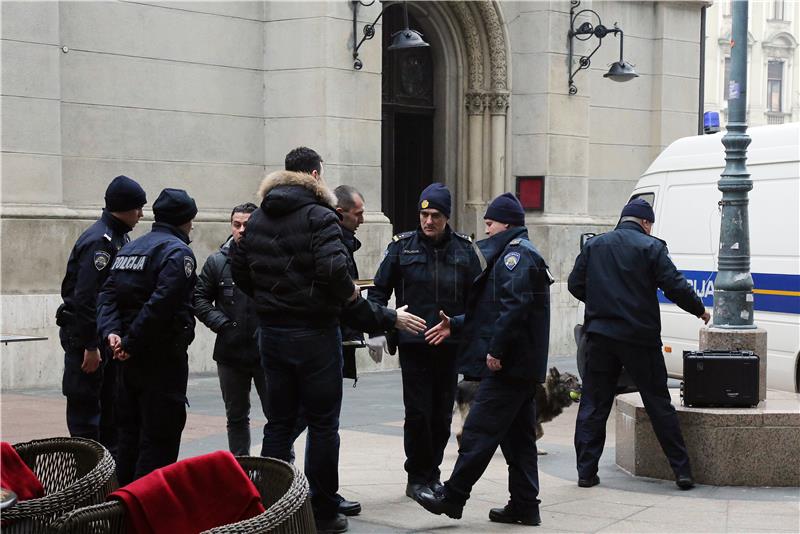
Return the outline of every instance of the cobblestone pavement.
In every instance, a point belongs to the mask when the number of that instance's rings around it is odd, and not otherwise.
[[[601,485],[588,489],[577,488],[572,441],[576,411],[575,405],[545,427],[545,435],[538,444],[549,453],[540,457],[541,505],[542,524],[535,532],[800,532],[800,488],[758,488],[698,486],[690,492],[680,492],[672,482],[632,477],[614,465],[614,422],[609,423],[607,444],[600,470]],[[404,495],[405,480],[402,429],[403,413],[399,371],[362,374],[355,389],[346,381],[341,425],[340,492],[347,498],[362,501],[363,513],[350,521],[351,533],[461,532],[473,533],[530,531],[528,527],[492,524],[487,520],[488,509],[507,502],[507,469],[499,450],[482,479],[476,486],[460,521],[429,514]],[[64,419],[65,402],[58,388],[2,391],[1,440],[13,442],[66,434]],[[181,458],[226,448],[224,411],[216,376],[192,376],[189,385],[189,414],[182,441]],[[253,454],[260,451],[260,432],[265,420],[257,402],[253,402]],[[445,477],[450,473],[458,453],[454,437],[446,450],[442,472]],[[550,358],[561,371],[576,369],[571,358]],[[301,436],[296,446],[298,462],[302,462],[305,436]]]

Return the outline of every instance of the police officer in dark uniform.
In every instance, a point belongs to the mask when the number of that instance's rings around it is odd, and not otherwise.
[[[667,386],[667,374],[661,349],[660,328],[660,311],[656,289],[661,288],[666,296],[684,310],[707,322],[710,317],[696,293],[669,258],[666,243],[650,235],[655,218],[652,207],[644,199],[638,198],[630,201],[622,210],[620,222],[614,231],[591,238],[583,248],[568,279],[568,287],[571,294],[585,303],[584,331],[588,333],[587,350],[587,368],[584,379],[574,438],[580,487],[590,487],[599,483],[598,464],[604,447],[606,422],[611,409],[621,368],[626,369],[637,387],[658,439],[676,476],[676,483],[682,489],[690,489],[693,485],[689,460],[677,417]]]
[[[464,332],[459,355],[473,376],[481,376],[480,385],[464,426],[458,458],[451,477],[438,492],[419,492],[416,500],[430,512],[458,519],[474,485],[482,475],[499,445],[508,464],[510,501],[504,508],[490,509],[489,517],[492,522],[540,525],[538,468],[535,430],[536,422],[535,386],[545,381],[548,353],[550,308],[549,288],[553,280],[541,255],[530,241],[524,223],[524,209],[511,193],[504,193],[491,203],[485,214],[486,232],[490,237],[477,244],[488,266],[474,281],[469,297],[466,314],[451,318],[442,313],[442,322],[426,333],[427,342],[436,345],[449,338],[452,332]]]
[[[186,420],[186,391],[188,376],[187,348],[193,339],[195,322],[192,305],[192,295],[196,281],[196,260],[189,246],[189,234],[197,209],[195,202],[183,189],[163,189],[153,206],[155,220],[151,232],[125,245],[119,252],[111,267],[111,273],[98,298],[98,328],[120,362],[117,411],[119,438],[117,469],[119,484],[124,485],[177,460],[181,436]]]
[[[97,296],[110,271],[110,267],[119,249],[129,241],[128,234],[143,216],[142,207],[146,202],[146,193],[137,182],[125,176],[118,176],[111,181],[105,192],[105,208],[100,218],[80,235],[71,252],[61,290],[63,302],[57,313],[57,323],[60,327],[60,340],[65,353],[62,392],[67,397],[66,420],[70,435],[98,441],[116,454],[116,431],[113,414],[116,366],[105,344],[99,338],[96,323],[96,310]]]
[[[430,328],[439,322],[439,310],[451,315],[463,314],[470,285],[481,269],[470,238],[451,230],[448,221],[451,211],[451,194],[442,183],[433,183],[422,191],[418,204],[420,228],[394,236],[374,279],[374,288],[369,290],[368,299],[384,307],[394,291],[397,307],[408,305],[408,311],[424,319]],[[427,345],[423,335],[399,332],[399,358],[401,366],[405,415],[404,427],[405,469],[408,475],[406,493],[412,499],[419,490],[440,487],[440,466],[449,436],[457,381],[456,340],[449,340],[437,347]]]

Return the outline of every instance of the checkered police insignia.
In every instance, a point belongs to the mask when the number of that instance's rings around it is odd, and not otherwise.
[[[429,204],[429,201],[426,199],[421,202],[421,208],[424,209],[428,208]]]
[[[189,256],[185,256],[183,260],[184,264],[184,268],[185,274],[187,278],[191,277],[195,267],[194,260]]]
[[[94,251],[94,265],[97,270],[102,271],[108,264],[110,260],[110,254],[104,251]]]
[[[519,261],[520,257],[520,253],[516,252],[511,252],[506,254],[503,261],[508,270],[511,271],[515,268]]]

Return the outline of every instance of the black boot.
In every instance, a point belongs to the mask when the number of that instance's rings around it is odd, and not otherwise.
[[[541,522],[538,506],[533,507],[523,512],[509,504],[502,508],[492,508],[489,513],[489,518],[492,522],[528,525],[531,526],[538,526]]]
[[[339,513],[329,519],[315,519],[318,534],[339,534],[347,531],[349,526],[348,519],[343,515]]]
[[[356,501],[352,501],[348,500],[341,496],[342,495],[337,494],[338,506],[338,512],[346,516],[355,516],[361,513],[362,508],[360,503]]]
[[[416,500],[423,508],[432,513],[438,515],[444,514],[454,519],[459,519],[462,517],[463,505],[455,502],[447,498],[444,492],[439,492],[434,494],[427,490],[423,490],[416,494]]]
[[[421,491],[427,491],[429,488],[425,484],[408,482],[406,488],[406,496],[416,500],[417,494]]]

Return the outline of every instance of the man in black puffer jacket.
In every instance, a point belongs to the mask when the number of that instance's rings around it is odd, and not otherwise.
[[[231,272],[230,258],[234,243],[239,242],[245,234],[248,221],[251,215],[258,207],[250,202],[234,207],[231,214],[231,235],[218,251],[209,256],[198,278],[194,295],[194,306],[196,317],[217,335],[212,358],[217,362],[219,380],[226,411],[228,444],[231,452],[236,455],[249,455],[251,442],[250,431],[250,397],[251,383],[255,385],[265,417],[267,413],[267,389],[265,375],[260,363],[256,339],[258,323],[253,302],[234,284]]]
[[[342,532],[347,529],[347,519],[338,512],[338,491],[339,419],[342,397],[342,359],[339,317],[344,305],[358,296],[358,292],[348,272],[348,258],[335,209],[336,200],[322,180],[322,161],[317,153],[302,146],[287,154],[286,171],[277,171],[267,176],[260,187],[261,205],[251,216],[245,236],[238,245],[232,264],[233,279],[240,288],[254,299],[260,323],[260,352],[268,383],[269,411],[263,454],[289,461],[299,406],[303,407],[308,426],[308,436],[305,472],[309,481],[315,518],[319,531]]]

